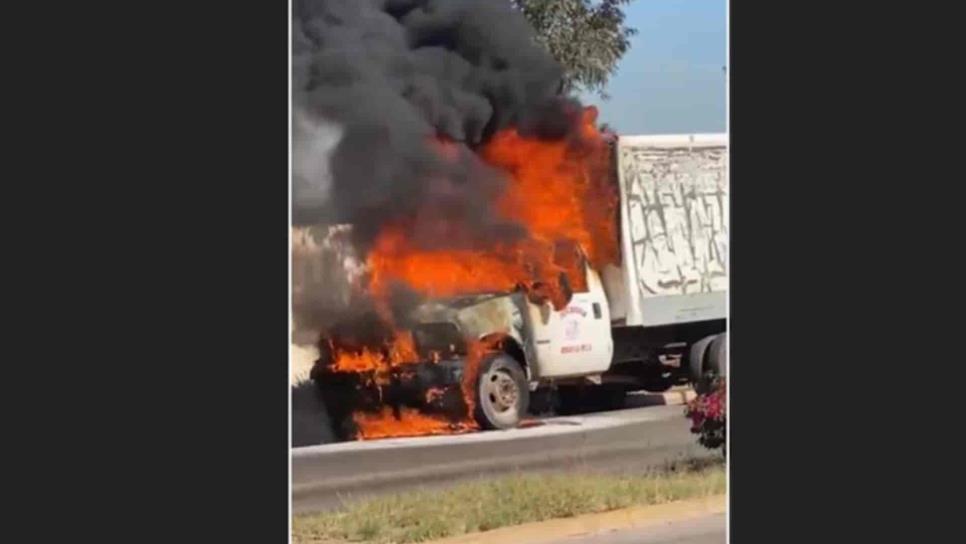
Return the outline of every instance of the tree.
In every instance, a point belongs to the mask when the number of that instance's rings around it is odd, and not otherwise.
[[[600,96],[606,98],[603,89],[608,79],[616,70],[617,63],[630,46],[630,37],[636,34],[636,29],[624,25],[624,14],[620,6],[630,3],[630,0],[512,0],[513,4],[525,15],[538,34],[538,39],[565,68],[564,91],[569,93],[580,90],[596,91]]]

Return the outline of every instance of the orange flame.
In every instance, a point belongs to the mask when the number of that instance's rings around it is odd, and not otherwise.
[[[385,346],[378,348],[363,347],[360,351],[355,351],[342,346],[338,346],[330,339],[329,344],[333,357],[332,370],[346,372],[387,371],[398,364],[408,362],[416,362],[418,358],[412,334],[407,331],[395,331],[395,337]]]
[[[460,386],[463,398],[467,408],[468,417],[471,417],[475,410],[475,391],[479,370],[480,364],[486,355],[493,352],[497,347],[499,343],[499,339],[493,339],[489,340],[468,340],[468,353],[463,366],[463,373]]]
[[[424,414],[412,408],[402,407],[397,414],[392,408],[387,406],[377,413],[358,411],[352,415],[357,428],[356,438],[360,440],[394,437],[400,437],[468,432],[480,428],[473,418],[475,407],[475,389],[480,363],[485,355],[492,352],[496,347],[497,340],[479,341],[472,340],[468,342],[468,354],[464,364],[460,390],[467,408],[462,418],[454,420],[441,416]],[[442,390],[434,387],[426,391],[426,403],[432,402],[443,394]]]
[[[377,413],[357,412],[352,417],[359,430],[356,439],[367,440],[382,438],[464,433],[478,429],[477,425],[472,420],[453,422],[442,417],[423,414],[414,409],[402,407],[397,418],[392,408],[387,406]]]
[[[565,141],[545,141],[521,136],[514,128],[498,133],[482,151],[484,160],[511,173],[513,182],[510,189],[503,194],[497,206],[503,215],[525,225],[534,239],[550,242],[573,241],[581,246],[596,268],[617,260],[619,255],[616,222],[618,195],[610,176],[610,149],[595,125],[597,113],[595,107],[584,109],[577,138]]]

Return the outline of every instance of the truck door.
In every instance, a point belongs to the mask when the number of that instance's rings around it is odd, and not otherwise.
[[[555,261],[563,271],[560,278],[563,287],[573,294],[567,306],[559,311],[553,311],[550,305],[529,305],[534,331],[540,378],[576,376],[598,374],[608,369],[612,358],[613,344],[611,335],[609,311],[606,298],[600,278],[587,264],[581,253],[574,246],[558,248]]]

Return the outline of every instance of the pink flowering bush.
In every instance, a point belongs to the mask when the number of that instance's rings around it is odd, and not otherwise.
[[[699,443],[710,449],[721,448],[723,454],[726,450],[726,413],[727,409],[726,382],[725,378],[716,378],[708,392],[700,395],[687,404],[685,414],[692,422],[691,432],[699,435]]]

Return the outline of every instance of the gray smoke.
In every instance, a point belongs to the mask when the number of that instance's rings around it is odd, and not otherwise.
[[[342,135],[342,129],[336,124],[312,117],[301,112],[296,112],[293,121],[293,146],[292,150],[293,172],[292,197],[302,211],[323,220],[332,185],[332,175],[330,165],[330,158]]]

